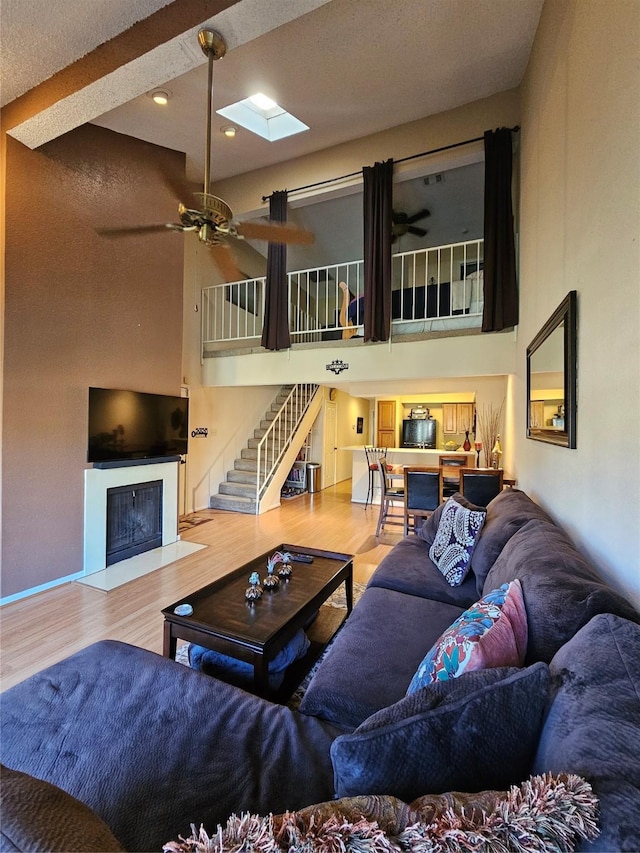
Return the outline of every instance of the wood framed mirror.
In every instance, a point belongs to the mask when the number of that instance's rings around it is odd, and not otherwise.
[[[570,291],[527,348],[526,353],[527,397],[527,438],[576,449],[576,427],[577,403],[576,399],[577,375],[577,291]]]

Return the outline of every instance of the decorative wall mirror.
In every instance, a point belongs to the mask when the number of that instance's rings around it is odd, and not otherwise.
[[[576,407],[577,343],[577,304],[576,291],[570,291],[527,348],[526,353],[527,379],[527,438],[576,449]]]

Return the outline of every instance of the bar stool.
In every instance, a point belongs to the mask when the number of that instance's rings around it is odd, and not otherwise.
[[[386,524],[404,526],[404,488],[394,488],[390,486],[387,471],[386,457],[383,456],[378,459],[378,469],[381,488],[380,505],[380,510],[376,533],[376,540],[380,534]],[[391,512],[398,502],[402,503],[402,514]]]
[[[372,503],[376,478],[378,477],[378,466],[377,464],[379,457],[385,455],[385,448],[379,448],[365,445],[364,449],[366,457],[368,469],[368,490],[365,505],[365,511],[370,502]]]

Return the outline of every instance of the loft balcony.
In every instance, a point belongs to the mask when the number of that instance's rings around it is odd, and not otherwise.
[[[484,240],[469,241],[396,254],[392,258],[392,312],[391,339],[408,340],[480,333],[483,307],[483,274]],[[349,341],[351,347],[363,341],[364,303],[364,262],[359,260],[287,273],[290,336],[293,349],[302,344],[308,347],[334,346],[337,340]],[[204,358],[239,354],[239,350],[259,347],[263,329],[265,277],[205,287],[202,291],[202,354]]]

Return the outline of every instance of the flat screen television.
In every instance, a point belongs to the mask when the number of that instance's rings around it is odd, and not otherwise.
[[[90,387],[88,398],[88,445],[87,462],[92,463],[114,463],[186,455],[188,447],[188,398],[132,391]]]

